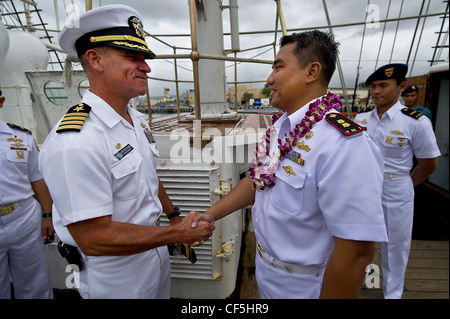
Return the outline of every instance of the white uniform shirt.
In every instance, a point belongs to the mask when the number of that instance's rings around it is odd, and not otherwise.
[[[368,134],[381,150],[384,156],[385,166],[386,173],[402,175],[409,175],[413,163],[412,159],[414,154],[419,159],[439,157],[440,152],[436,142],[436,138],[430,120],[425,116],[416,119],[401,112],[404,107],[399,101],[383,114],[382,119],[379,119],[376,106],[372,111],[358,114],[354,121],[367,128]]]
[[[272,257],[281,261],[306,266],[324,266],[334,247],[333,236],[351,240],[374,241],[386,241],[387,237],[381,200],[383,173],[383,161],[381,152],[365,133],[359,133],[355,136],[347,137],[324,119],[312,127],[313,137],[309,139],[304,138],[300,139],[307,146],[301,149],[294,146],[293,150],[299,153],[304,161],[303,166],[287,158],[280,162],[276,175],[275,186],[256,193],[256,197],[252,212],[256,238],[264,249]],[[285,113],[274,125],[277,130],[286,125],[288,130],[294,130],[296,124],[300,123],[306,112],[309,104],[307,104],[288,117]],[[277,138],[285,137],[272,137],[271,148],[272,153],[276,148]],[[289,166],[296,173],[288,175],[282,166]]]
[[[38,166],[38,151],[32,135],[19,129],[10,127],[5,123],[0,120],[0,163],[1,167],[0,182],[0,207],[29,198],[35,194],[30,183],[42,179]]]
[[[149,143],[144,130],[150,130],[142,114],[129,107],[128,111],[133,121],[134,127],[125,120],[105,102],[88,90],[81,101],[93,107],[80,132],[70,132],[56,133],[55,130],[58,125],[51,131],[42,148],[40,158],[40,166],[54,201],[55,229],[58,234],[64,234],[60,231],[69,224],[88,219],[110,215],[114,221],[143,225],[154,225],[162,209],[158,196],[158,179],[156,175],[157,158],[158,154],[155,143]],[[127,153],[120,159],[114,155],[125,148]],[[61,239],[68,244],[75,244],[71,238],[66,238],[62,235]]]
[[[154,226],[163,209],[158,198],[158,179],[156,174],[157,158],[159,154],[143,115],[128,106],[128,112],[133,122],[134,127],[113,110],[106,102],[88,90],[81,100],[92,108],[80,132],[70,132],[56,133],[56,124],[43,145],[39,160],[43,175],[54,201],[53,210],[53,219],[55,231],[64,243],[77,246],[66,227],[69,224],[93,218],[111,215],[113,221],[150,226]],[[86,298],[108,297],[117,298],[145,298],[159,280],[160,263],[157,250],[153,249],[142,253],[126,256],[101,256],[97,257],[85,256],[86,270],[81,272],[80,293]]]

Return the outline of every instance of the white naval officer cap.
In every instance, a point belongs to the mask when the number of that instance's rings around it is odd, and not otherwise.
[[[59,43],[62,49],[68,53],[79,57],[89,49],[102,46],[110,46],[144,53],[146,59],[151,59],[155,58],[155,54],[149,49],[145,40],[145,36],[141,17],[137,11],[129,6],[117,4],[104,6],[92,9],[82,14],[73,22],[66,24],[59,35]]]

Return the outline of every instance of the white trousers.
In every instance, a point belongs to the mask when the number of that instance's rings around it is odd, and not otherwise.
[[[385,299],[400,299],[403,293],[404,279],[408,261],[411,243],[413,221],[414,201],[414,190],[411,178],[408,176],[397,178],[385,179],[383,185],[383,207],[388,234],[389,242],[385,243],[381,243],[382,257],[383,290]]]
[[[170,260],[167,247],[163,246],[137,254],[124,256],[98,256],[100,257],[85,256],[85,267],[80,273],[79,292],[82,297],[86,299],[166,299],[170,298]]]
[[[10,289],[10,277],[14,285],[14,294],[16,299],[45,299],[52,298],[53,294],[50,282],[46,249],[43,243],[41,228],[42,218],[42,211],[38,202],[32,196],[30,199],[23,201],[21,205],[7,215],[0,217],[0,299],[7,299],[11,298]]]
[[[323,278],[323,272],[317,275],[311,274],[307,274],[291,273],[268,264],[256,253],[255,266],[256,266],[255,273],[257,283],[260,296],[261,299],[318,299],[320,295]]]

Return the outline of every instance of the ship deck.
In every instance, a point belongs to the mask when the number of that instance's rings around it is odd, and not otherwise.
[[[232,120],[220,122],[216,122],[204,120],[201,121],[202,136],[208,136],[221,134],[221,136],[225,136],[239,124],[239,130],[234,130],[234,134],[242,134],[251,128],[256,130],[261,129],[265,130],[271,123],[271,114],[266,114],[256,113],[254,114],[238,114],[238,121]],[[179,116],[176,114],[160,117],[156,117],[150,120],[149,124],[154,135],[169,135],[176,130],[187,130],[192,136],[194,129],[194,123],[185,119],[189,113],[183,113]]]

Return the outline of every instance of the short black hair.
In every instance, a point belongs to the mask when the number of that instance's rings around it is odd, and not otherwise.
[[[328,85],[336,69],[336,64],[339,52],[338,47],[339,47],[339,43],[335,41],[334,36],[330,33],[316,30],[299,33],[294,33],[290,35],[284,36],[280,39],[280,43],[281,47],[289,43],[296,42],[296,46],[294,52],[301,66],[303,67],[312,62],[318,62],[321,64],[322,68],[323,77],[327,85]]]

